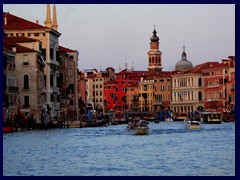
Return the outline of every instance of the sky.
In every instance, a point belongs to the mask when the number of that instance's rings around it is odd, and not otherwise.
[[[94,68],[103,70],[110,66],[114,68],[118,73],[119,67],[123,70],[126,66],[131,69],[133,65],[135,70],[147,70],[148,62],[148,52],[150,49],[150,38],[154,29],[154,24],[159,38],[159,48],[162,53],[162,63],[163,71],[171,71],[175,69],[175,65],[181,58],[184,45],[187,55],[187,59],[192,62],[193,66],[210,61],[216,61],[221,62],[222,59],[228,59],[228,56],[235,55],[235,4],[56,4],[57,14],[58,30],[61,34],[59,41],[60,45],[74,50],[78,50],[79,54],[79,70],[90,69]],[[39,24],[43,25],[46,17],[46,4],[3,4],[3,11],[15,15],[33,22],[39,21]],[[53,4],[51,4],[51,17],[52,15]]]

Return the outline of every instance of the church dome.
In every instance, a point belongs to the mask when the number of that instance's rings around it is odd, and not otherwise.
[[[175,66],[175,70],[186,71],[192,68],[193,66],[191,62],[187,60],[181,60],[177,62]]]
[[[158,42],[159,41],[159,37],[156,35],[157,33],[155,29],[154,28],[153,35],[150,39],[152,42]]]
[[[182,55],[182,59],[176,63],[175,68],[175,70],[186,71],[192,68],[193,68],[193,66],[191,62],[187,60],[187,56],[185,51],[185,47],[182,48],[184,48],[183,51]]]

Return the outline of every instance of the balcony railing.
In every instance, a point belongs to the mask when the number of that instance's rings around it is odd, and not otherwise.
[[[8,89],[8,91],[14,93],[18,92],[18,87],[13,86],[9,86]]]
[[[208,85],[207,88],[213,88],[220,87],[220,85],[218,84],[216,85]]]

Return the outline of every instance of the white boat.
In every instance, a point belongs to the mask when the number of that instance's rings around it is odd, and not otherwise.
[[[200,122],[196,121],[188,121],[185,123],[187,128],[190,129],[200,129],[201,127]]]
[[[136,126],[132,129],[134,130],[134,134],[139,135],[144,135],[149,134],[149,127],[146,125],[138,125],[140,126]]]
[[[165,118],[165,121],[168,122],[173,122],[173,119],[171,118]]]
[[[129,130],[133,130],[134,134],[138,135],[142,135],[149,134],[149,127],[147,126],[147,122],[144,120],[138,119],[136,119],[134,120],[130,122],[129,122],[127,127]]]

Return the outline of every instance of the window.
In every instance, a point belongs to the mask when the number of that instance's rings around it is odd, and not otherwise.
[[[28,55],[23,55],[23,65],[29,65],[29,59]]]
[[[202,92],[200,91],[199,90],[198,95],[199,101],[202,101]]]
[[[54,57],[53,52],[53,48],[50,48],[50,59],[54,59],[54,58],[53,55]]]
[[[29,76],[28,75],[24,75],[23,79],[24,77],[24,89],[29,89]]]
[[[70,66],[69,71],[69,76],[73,76],[73,70]]]
[[[198,86],[202,86],[202,79],[200,77],[198,80]]]
[[[41,51],[43,55],[44,61],[46,58],[46,49],[42,48]]]
[[[29,100],[29,96],[24,96],[24,106],[26,107],[30,107]]]
[[[50,75],[50,86],[53,87],[53,75]]]
[[[50,94],[50,101],[53,102],[54,100],[54,95],[52,94]]]

